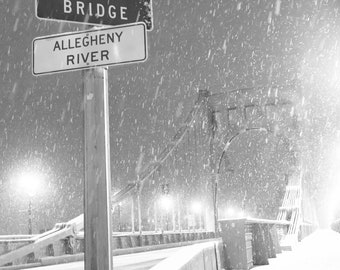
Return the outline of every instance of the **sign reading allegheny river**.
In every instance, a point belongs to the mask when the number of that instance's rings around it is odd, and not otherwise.
[[[115,25],[120,25],[138,22],[144,22],[146,25],[148,30],[152,30],[152,5],[151,0],[36,0],[36,16],[41,19],[46,19],[67,21],[91,24],[97,24],[114,26]]]
[[[104,28],[79,32],[40,37],[33,40],[33,74],[38,75],[50,73],[82,69],[99,66],[106,66],[136,62],[144,62],[147,58],[146,31],[146,27],[144,23],[130,24],[125,26]]]

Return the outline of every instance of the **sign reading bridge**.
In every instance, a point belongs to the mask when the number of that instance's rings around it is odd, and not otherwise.
[[[136,23],[118,27],[110,27],[65,34],[61,34],[42,37],[39,37],[33,40],[33,74],[37,75],[82,69],[99,66],[109,66],[111,65],[145,61],[147,57],[146,32],[146,27],[144,23]]]
[[[36,0],[36,16],[41,19],[46,19],[68,21],[89,24],[97,24],[114,26],[115,25],[120,25],[138,22],[144,22],[146,25],[148,30],[152,30],[152,0]]]

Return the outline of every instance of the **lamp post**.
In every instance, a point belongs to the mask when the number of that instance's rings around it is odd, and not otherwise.
[[[31,236],[32,232],[32,201],[30,197],[29,199],[28,214],[28,234],[30,234]]]
[[[221,155],[219,159],[217,164],[216,175],[214,186],[213,194],[214,206],[213,204],[214,209],[214,213],[215,227],[216,225],[215,231],[217,231],[218,214],[217,201],[218,181],[221,168],[222,161],[224,156],[231,144],[233,140],[242,134],[252,131],[263,131],[268,133],[269,132],[267,128],[259,127],[253,127],[251,128],[246,128],[242,129],[235,134],[229,139],[226,142]]]
[[[28,171],[22,172],[19,176],[17,185],[18,184],[17,188],[28,196],[28,234],[32,234],[33,232],[32,217],[32,200],[34,196],[38,193],[41,188],[42,178],[43,178],[41,174],[37,172],[30,170]]]
[[[203,229],[202,214],[202,206],[200,202],[196,201],[192,203],[192,210],[194,214],[194,219],[196,224],[196,219],[195,215],[197,215],[199,219],[199,229],[201,230]]]
[[[168,195],[163,195],[160,199],[160,204],[165,213],[166,230],[168,231],[169,230],[168,217],[169,211],[173,209],[173,199]],[[163,229],[164,224],[163,221],[163,211],[161,216],[162,224],[162,231]],[[173,218],[174,216],[174,212],[172,210]],[[175,225],[173,223],[173,230]],[[174,218],[173,219],[172,219],[174,223]]]

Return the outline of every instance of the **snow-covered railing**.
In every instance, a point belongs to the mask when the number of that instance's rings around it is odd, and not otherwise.
[[[204,243],[184,247],[177,252],[173,255],[162,261],[155,266],[150,269],[152,270],[162,270],[166,269],[177,270],[218,270],[222,269],[223,261],[223,252],[222,239],[218,239],[220,240],[215,240]]]
[[[23,261],[32,260],[34,261],[35,256],[40,253],[44,253],[45,257],[49,253],[53,253],[53,255],[57,255],[59,253],[64,253],[64,250],[58,252],[57,249],[65,249],[60,247],[66,245],[72,245],[72,241],[79,230],[83,229],[83,214],[65,223],[57,223],[53,229],[41,234],[30,237],[32,238],[18,239],[14,239],[10,241],[21,241],[21,245],[12,247],[14,249],[4,250],[4,254],[0,254],[0,267],[9,264],[19,264]]]

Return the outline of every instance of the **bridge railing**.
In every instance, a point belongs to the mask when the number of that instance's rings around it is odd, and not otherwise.
[[[31,236],[15,237],[5,236],[1,242],[0,255],[0,266],[30,263],[35,262],[37,258],[44,256],[55,256],[64,254],[68,252],[69,246],[72,246],[74,238],[77,232],[83,228],[83,215],[81,215],[66,223],[57,223],[53,229],[41,234]]]
[[[152,250],[190,245],[190,250],[192,250],[193,245],[202,242],[220,241],[222,239],[223,244],[205,249],[197,249],[196,252],[190,253],[193,261],[198,260],[215,250],[215,254],[213,258],[208,256],[205,260],[212,261],[216,261],[221,264],[226,269],[248,269],[254,265],[259,265],[268,264],[268,258],[276,257],[276,254],[281,252],[280,239],[277,231],[282,231],[287,232],[290,222],[286,221],[246,218],[240,219],[231,219],[219,220],[219,236],[222,238],[218,240],[213,232],[199,231],[164,232],[122,233],[113,233],[113,255],[119,255]],[[11,243],[13,249],[6,252],[0,255],[0,270],[5,265],[17,265],[28,264],[23,268],[36,264],[43,265],[70,262],[77,260],[83,260],[84,256],[84,235],[79,224],[70,222],[63,224],[57,224],[54,229],[43,234],[30,236],[25,235],[21,236],[4,236],[0,238],[0,242],[1,246]],[[192,267],[196,263],[188,261],[181,261],[185,264],[188,263]],[[201,269],[199,268],[182,268],[185,269]],[[207,268],[205,269],[221,269],[220,268]]]
[[[79,224],[71,223],[76,220],[63,224],[58,224],[51,230],[39,235],[29,236],[15,237],[8,236],[2,237],[3,240],[0,239],[0,270],[2,266],[32,264],[36,263],[45,264],[53,264],[57,262],[68,262],[76,260],[83,260],[84,248],[84,231],[77,231],[82,228]],[[138,252],[142,252],[146,250],[151,250],[188,245],[214,238],[215,234],[213,232],[201,231],[186,231],[176,232],[143,232],[142,234],[136,233],[113,233],[113,255],[119,255]]]
[[[211,239],[215,237],[215,233],[207,231],[191,231],[183,230],[180,232],[168,231],[162,232],[144,231],[140,234],[141,233],[125,233],[113,232],[112,238],[113,250],[116,250],[118,254],[120,250],[125,249],[142,247],[149,246],[154,246],[170,244],[175,243],[179,243],[196,241],[208,239]],[[75,249],[75,253],[84,252],[83,248],[83,241],[84,237],[83,234],[78,234],[76,238],[79,248]]]
[[[177,253],[161,262],[152,268],[152,270],[170,269],[177,270],[198,270],[203,269],[208,270],[231,269],[247,270],[253,267],[253,265],[264,265],[269,264],[268,258],[275,258],[277,253],[281,253],[281,249],[279,241],[278,230],[283,228],[286,233],[291,222],[274,220],[247,218],[231,219],[219,220],[219,232],[221,237],[207,243],[192,246],[182,249]]]
[[[279,241],[278,230],[282,228],[286,231],[290,223],[282,221],[262,219],[246,218],[241,218],[239,219],[229,219],[219,220],[219,228],[221,236],[223,240],[224,247],[225,265],[224,264],[225,269],[249,269],[254,265],[264,265],[269,264],[268,258],[275,258],[277,253],[281,253],[281,249]]]

